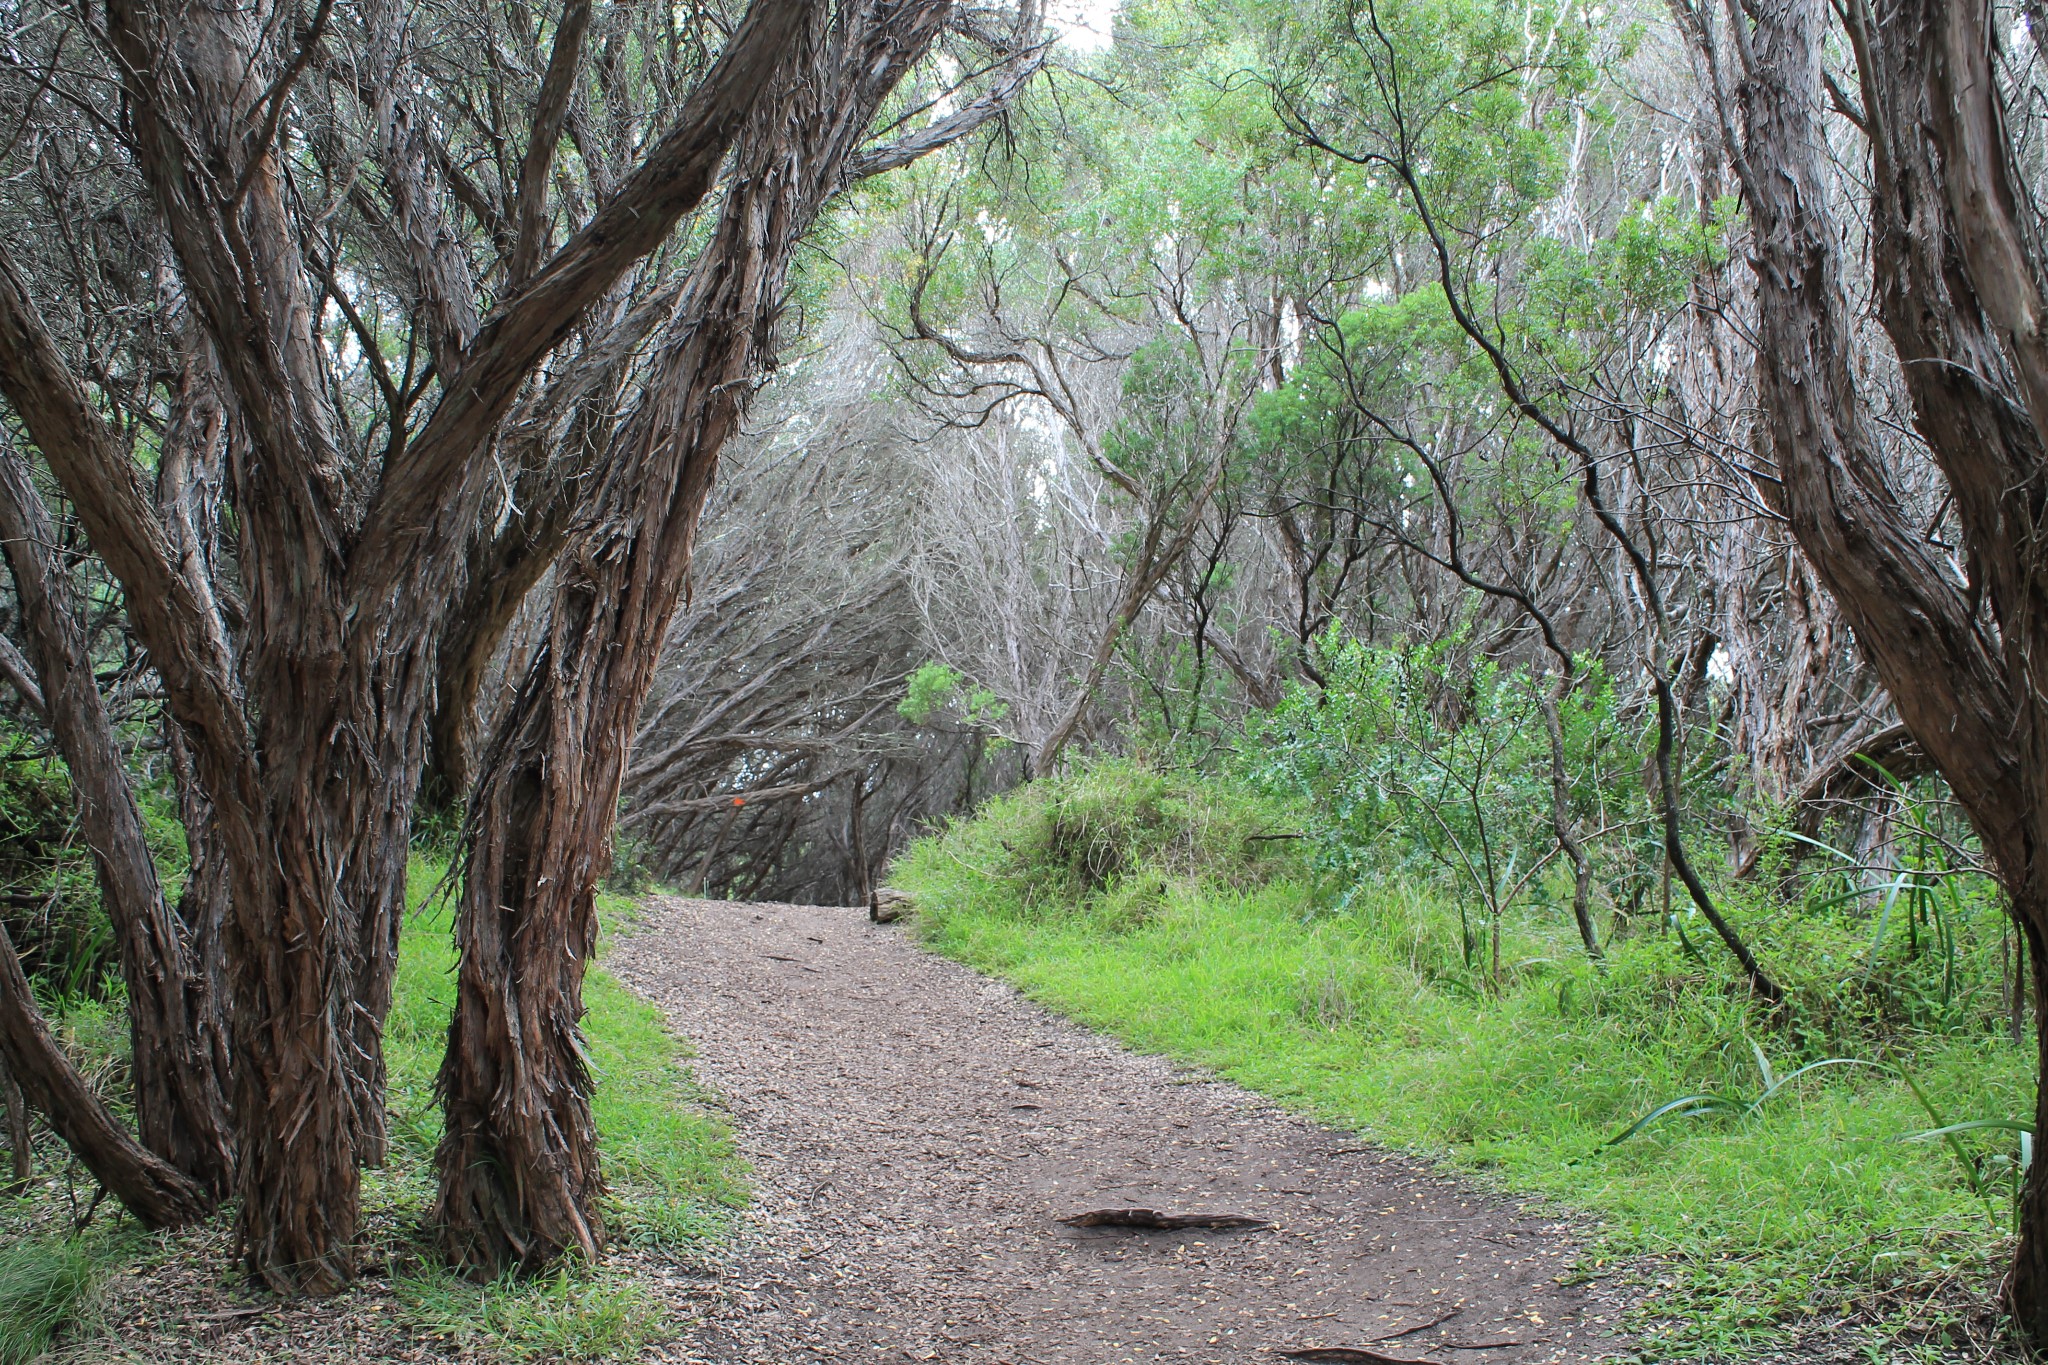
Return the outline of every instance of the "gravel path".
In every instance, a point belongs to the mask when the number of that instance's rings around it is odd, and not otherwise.
[[[1621,1346],[1607,1334],[1612,1309],[1586,1288],[1563,1286],[1577,1253],[1566,1229],[1349,1137],[1277,1111],[1240,1088],[1183,1073],[1055,1018],[1003,985],[919,950],[899,929],[872,926],[858,910],[666,900],[651,903],[645,928],[613,946],[606,965],[659,1004],[699,1047],[698,1074],[727,1098],[759,1190],[739,1247],[719,1279],[688,1292],[695,1319],[665,1358],[722,1365],[940,1361],[953,1365],[1282,1361],[1272,1351],[1370,1344],[1384,1356],[1449,1364],[1599,1360]],[[1273,1225],[1253,1232],[1080,1230],[1056,1220],[1087,1209],[1127,1207],[1253,1215]]]

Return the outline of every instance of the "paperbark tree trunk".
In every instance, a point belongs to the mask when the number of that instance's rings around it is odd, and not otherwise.
[[[128,1002],[135,1101],[142,1144],[183,1172],[215,1198],[227,1191],[232,1163],[232,1140],[216,1038],[219,1022],[215,1001],[158,879],[125,763],[98,687],[73,592],[53,558],[56,533],[18,451],[0,443],[0,545],[11,570],[29,648],[41,685],[45,715],[70,775],[78,806],[80,832],[93,857],[103,907],[114,929]]]
[[[1997,30],[1989,3],[1909,0],[1876,14],[1859,2],[1845,10],[1871,146],[1871,256],[1879,315],[1901,362],[1918,429],[1947,478],[1975,582],[1965,584],[1936,553],[1893,493],[1855,368],[1839,233],[1832,220],[1822,118],[1822,49],[1830,17],[1823,0],[1771,0],[1721,44],[1708,8],[1678,7],[1716,86],[1727,50],[1741,66],[1742,146],[1733,149],[1753,217],[1759,298],[1759,374],[1766,429],[1793,533],[1838,602],[1906,725],[1966,810],[2003,885],[2039,981],[2048,920],[2048,657],[2034,646],[2048,628],[2048,571],[2037,550],[2048,511],[2048,305],[2019,208],[1995,59]],[[2020,1331],[2036,1345],[2048,1344],[2048,1175],[2039,1161],[2027,1173],[2008,1299]],[[2048,1087],[2037,1095],[2036,1133],[2048,1130]],[[2038,1042],[2048,1062],[2048,1020]]]
[[[25,1190],[33,1178],[34,1166],[32,1123],[25,1096],[8,1066],[4,1054],[0,1054],[0,1117],[4,1117],[10,1149],[10,1179],[0,1190],[8,1194],[17,1194]]]
[[[772,329],[792,254],[823,203],[853,175],[905,163],[886,149],[856,159],[858,143],[883,100],[935,40],[951,8],[947,0],[909,0],[822,10],[794,41],[799,56],[770,87],[743,138],[727,196],[637,408],[613,437],[617,454],[556,570],[549,631],[485,757],[473,806],[459,924],[458,1002],[439,1084],[446,1114],[435,1221],[449,1256],[480,1275],[535,1267],[563,1251],[596,1252],[605,1236],[595,1201],[602,1188],[578,1029],[584,968],[595,937],[594,894],[605,869],[631,742],[690,563],[695,530],[722,448],[772,357]],[[916,155],[945,144],[920,133]]]
[[[0,1052],[15,1083],[99,1182],[148,1228],[172,1228],[203,1218],[213,1205],[206,1191],[171,1164],[136,1142],[84,1080],[52,1037],[36,1005],[10,938],[0,927]]]

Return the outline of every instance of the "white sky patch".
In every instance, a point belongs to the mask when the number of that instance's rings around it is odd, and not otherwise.
[[[1046,16],[1049,24],[1068,48],[1080,52],[1095,52],[1112,45],[1112,20],[1122,0],[1055,0],[1047,8]]]
[[[1005,219],[991,215],[986,208],[977,211],[976,222],[986,244],[992,246],[1005,242],[1013,235],[1013,228]]]

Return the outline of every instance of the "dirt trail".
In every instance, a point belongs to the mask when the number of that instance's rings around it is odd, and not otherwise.
[[[614,946],[607,965],[662,1006],[700,1048],[699,1074],[726,1097],[760,1191],[739,1250],[722,1278],[689,1294],[698,1319],[663,1354],[670,1360],[783,1365],[835,1362],[1273,1362],[1279,1349],[1368,1344],[1386,1356],[1448,1364],[1596,1360],[1616,1350],[1609,1306],[1582,1287],[1565,1287],[1576,1251],[1565,1229],[1346,1136],[1279,1112],[1240,1088],[1190,1076],[1054,1018],[1007,987],[917,949],[904,934],[842,909],[667,900],[651,903],[646,928]],[[1112,1205],[1253,1215],[1273,1225],[1251,1232],[1077,1230],[1058,1218]]]

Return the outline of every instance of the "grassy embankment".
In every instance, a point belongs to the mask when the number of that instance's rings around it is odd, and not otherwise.
[[[2030,1056],[1987,1028],[1982,1008],[1953,1009],[1950,1027],[1901,1027],[1870,975],[1871,924],[1851,906],[1816,915],[1753,907],[1745,928],[1797,998],[1791,1022],[1768,1020],[1735,989],[1711,939],[1687,947],[1649,927],[1613,944],[1604,970],[1590,965],[1560,910],[1510,915],[1501,977],[1468,964],[1455,909],[1441,893],[1393,881],[1354,890],[1345,908],[1301,857],[1287,813],[1219,780],[1170,778],[1112,765],[1022,790],[908,852],[893,877],[917,898],[921,931],[933,948],[1014,982],[1035,999],[1135,1046],[1208,1069],[1325,1120],[1593,1217],[1585,1272],[1615,1263],[1642,1280],[1638,1328],[1658,1358],[1721,1358],[1832,1323],[1884,1360],[1934,1358],[1964,1305],[1982,1301],[2010,1227],[2010,1204],[1996,1187],[2007,1134],[1966,1145],[1985,1195],[1942,1141],[1900,1141],[1935,1126],[1904,1075],[1948,1121],[2032,1114]],[[1756,1048],[1781,1077],[1803,1062],[1851,1054],[1896,1068],[1833,1067],[1798,1078],[1749,1115],[1672,1116],[1617,1146],[1607,1141],[1660,1103],[1704,1091],[1747,1100],[1762,1091]]]
[[[611,1191],[605,1213],[617,1240],[634,1254],[618,1263],[565,1267],[547,1279],[477,1285],[439,1270],[421,1225],[433,1198],[432,1158],[441,1122],[433,1091],[454,991],[451,907],[440,889],[446,865],[417,856],[411,865],[394,1005],[386,1035],[392,1144],[390,1164],[364,1176],[369,1278],[387,1283],[397,1302],[402,1329],[437,1336],[507,1360],[594,1360],[621,1357],[663,1334],[664,1308],[635,1272],[648,1259],[686,1260],[719,1243],[745,1194],[743,1171],[724,1127],[701,1106],[680,1045],[657,1011],[599,968],[588,977],[584,1026],[597,1085],[593,1105]],[[186,1236],[147,1237],[107,1210],[82,1232],[70,1231],[72,1175],[62,1173],[0,1210],[0,1365],[22,1365],[58,1340],[88,1336],[95,1328],[95,1287],[123,1266],[141,1271],[169,1256],[190,1255],[205,1240]],[[107,1093],[119,1096],[125,1039],[117,1002],[76,1004],[63,1016],[75,1051],[108,1077]],[[608,929],[630,922],[631,900],[607,895],[599,906]],[[42,1171],[62,1171],[62,1150],[46,1140],[37,1153]]]

